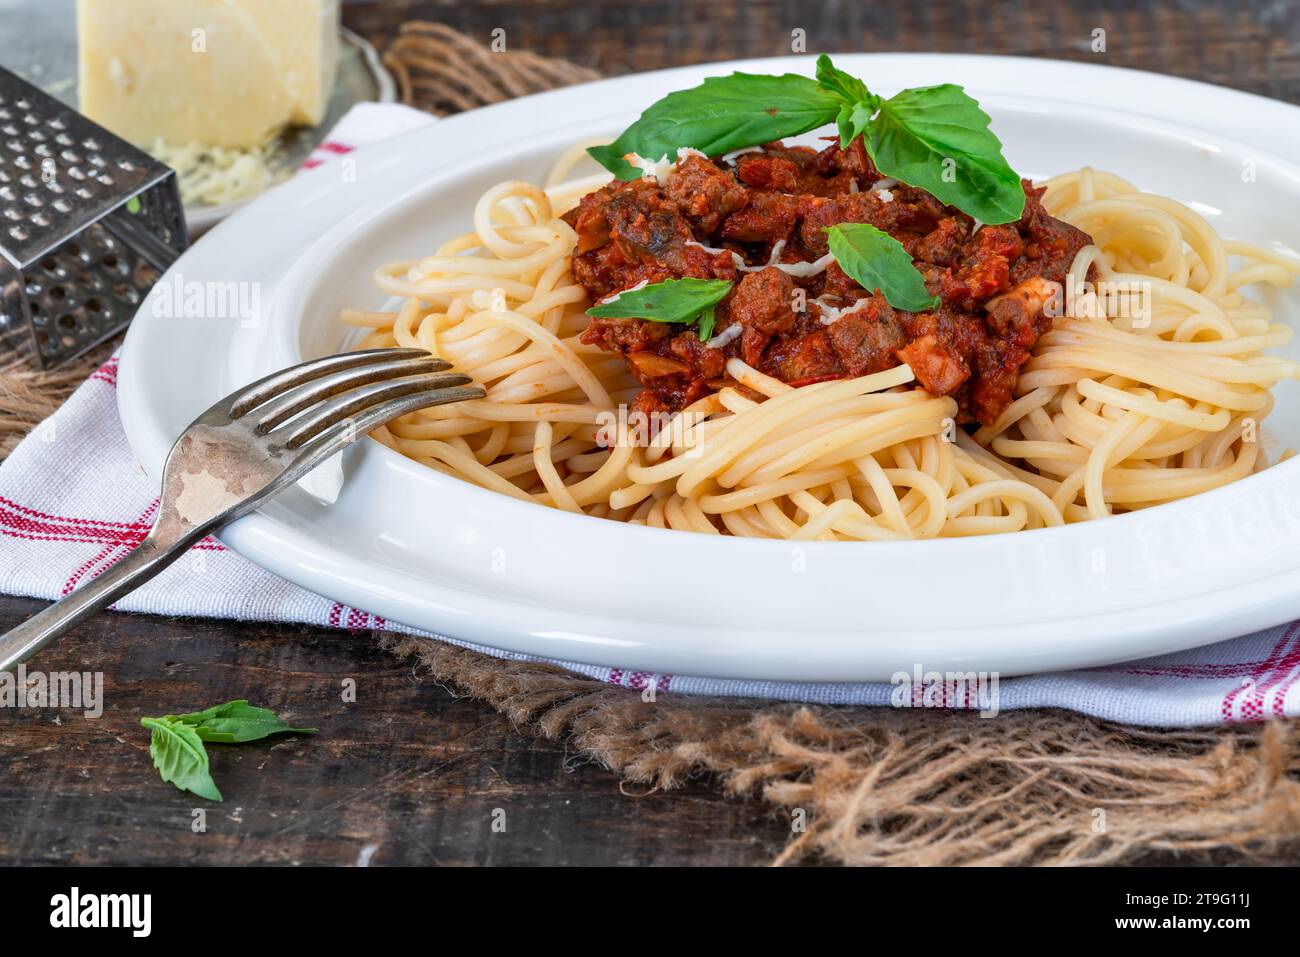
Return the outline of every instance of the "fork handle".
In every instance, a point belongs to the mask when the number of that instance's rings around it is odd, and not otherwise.
[[[191,534],[169,544],[158,542],[152,532],[138,546],[113,565],[66,597],[41,611],[0,637],[0,672],[6,671],[23,662],[83,621],[153,577],[173,562],[199,536]]]

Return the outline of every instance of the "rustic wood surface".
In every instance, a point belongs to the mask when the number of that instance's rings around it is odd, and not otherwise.
[[[355,29],[381,45],[407,19],[437,19],[487,43],[500,28],[508,47],[569,59],[611,75],[703,62],[790,53],[791,30],[804,30],[808,52],[946,52],[1048,57],[1144,69],[1228,86],[1300,103],[1300,3],[1295,0],[1037,0],[791,0],[543,0],[376,0],[352,5],[346,16]],[[1093,30],[1105,29],[1106,52],[1093,53]]]
[[[672,793],[626,794],[612,774],[575,760],[562,745],[519,733],[499,714],[414,677],[409,667],[378,651],[369,637],[307,627],[249,625],[104,613],[42,655],[42,670],[92,668],[105,674],[107,708],[99,720],[39,711],[0,711],[0,863],[553,864],[755,864],[772,858],[788,837],[790,824],[751,800],[724,799],[707,779]],[[1152,69],[1300,102],[1300,3],[1281,0],[1081,3],[938,0],[914,3],[681,0],[653,4],[631,0],[473,3],[462,0],[389,0],[348,5],[344,16],[352,27],[380,44],[406,19],[438,19],[486,41],[500,27],[512,47],[575,60],[610,74],[697,62],[789,52],[790,30],[805,29],[808,50],[929,50],[1046,56]],[[213,746],[213,774],[226,802],[209,805],[158,781],[139,716],[175,713],[242,696],[322,730],[312,738],[287,737],[238,747]],[[43,603],[0,596],[0,631],[19,622]],[[1091,53],[1092,30],[1106,29],[1107,53]],[[348,677],[357,683],[356,703],[344,702],[341,688]],[[206,831],[194,832],[194,809],[206,809]],[[505,811],[505,833],[491,827],[497,809]]]
[[[614,775],[576,760],[562,745],[521,734],[493,710],[414,678],[410,666],[377,649],[369,636],[303,626],[259,626],[109,613],[101,615],[41,655],[42,671],[93,669],[104,673],[106,708],[97,720],[77,713],[5,709],[0,718],[0,862],[14,864],[609,864],[758,864],[771,858],[789,834],[789,825],[753,802],[723,800],[707,779],[668,794],[622,791]],[[160,781],[150,762],[148,732],[139,726],[139,717],[179,713],[244,696],[298,724],[321,728],[317,736],[284,736],[239,746],[209,745],[213,776],[225,799],[221,804],[203,801]],[[0,597],[0,632],[43,606],[27,599]],[[206,831],[193,832],[195,809],[206,810]],[[343,701],[343,681],[356,682],[355,704]],[[492,830],[504,810],[505,832]]]

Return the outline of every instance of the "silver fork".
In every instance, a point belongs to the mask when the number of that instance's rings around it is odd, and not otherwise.
[[[132,552],[76,591],[0,637],[0,672],[24,661],[93,614],[156,575],[203,537],[255,509],[258,505],[294,483],[346,445],[392,419],[426,407],[485,396],[465,374],[447,372],[449,364],[420,349],[389,348],[341,354],[291,367],[234,392],[200,415],[180,436],[166,459],[158,515],[149,533]]]

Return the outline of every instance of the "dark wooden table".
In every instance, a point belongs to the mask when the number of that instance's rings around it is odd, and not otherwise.
[[[107,708],[97,721],[36,711],[0,710],[0,863],[376,863],[750,864],[768,861],[786,841],[789,825],[755,802],[722,798],[708,779],[671,793],[627,794],[611,773],[575,761],[562,745],[519,733],[499,714],[414,677],[408,666],[377,650],[369,637],[313,628],[154,618],[104,613],[44,654],[41,668],[103,671]],[[1135,67],[1196,78],[1300,103],[1300,2],[1280,0],[1082,3],[949,0],[910,3],[683,0],[645,4],[636,0],[468,3],[463,0],[394,0],[348,5],[345,16],[352,27],[380,43],[406,18],[439,19],[483,40],[502,27],[512,47],[573,59],[607,73],[788,52],[791,29],[806,30],[808,50],[929,50],[1046,56]],[[323,730],[316,736],[213,749],[214,774],[227,800],[207,805],[157,780],[139,716],[171,713],[245,696]],[[0,631],[42,606],[27,599],[0,597]],[[1094,54],[1089,47],[1095,28],[1106,29],[1107,53]],[[206,808],[206,830],[195,833],[193,810]],[[356,703],[343,701],[342,684],[356,681]],[[505,811],[505,833],[491,827],[497,809]]]

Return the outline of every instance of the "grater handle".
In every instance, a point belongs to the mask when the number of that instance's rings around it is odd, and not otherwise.
[[[175,561],[198,536],[188,535],[169,544],[159,541],[156,527],[137,547],[116,563],[66,597],[38,613],[0,637],[0,672],[6,671],[27,660],[80,623],[152,578]]]

